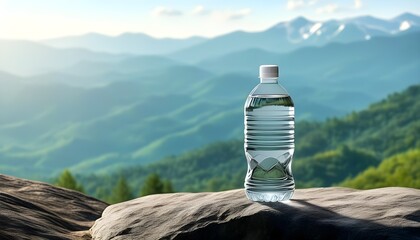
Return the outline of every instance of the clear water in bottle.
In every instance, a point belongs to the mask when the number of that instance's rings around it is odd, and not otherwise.
[[[245,137],[244,149],[248,164],[248,169],[245,181],[245,188],[247,197],[254,201],[272,202],[289,200],[292,196],[294,192],[295,184],[291,170],[291,166],[294,152],[294,105],[291,98],[283,87],[279,85],[277,80],[278,74],[278,67],[274,65],[262,65],[260,68],[260,76],[261,82],[254,89],[247,98],[244,109]]]

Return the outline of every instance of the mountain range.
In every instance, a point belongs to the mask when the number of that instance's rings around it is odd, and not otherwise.
[[[372,37],[383,36],[395,36],[420,31],[420,17],[409,13],[405,13],[388,20],[367,16],[338,20],[330,20],[322,22],[310,20],[300,17],[285,22],[281,22],[263,31],[257,32],[248,32],[238,31],[211,38],[192,37],[185,39],[157,39],[142,33],[126,33],[115,37],[92,33],[84,35],[52,39],[36,42],[9,40],[0,40],[0,70],[14,74],[24,76],[43,74],[53,72],[69,72],[73,73],[90,72],[89,68],[108,68],[110,63],[128,58],[138,58],[138,54],[146,58],[153,58],[146,55],[160,55],[162,59],[155,56],[153,61],[144,61],[134,65],[139,68],[146,65],[152,66],[156,64],[160,67],[159,61],[168,62],[170,57],[174,64],[184,65],[185,63],[196,64],[209,59],[220,57],[230,53],[252,49],[259,49],[274,53],[280,53],[289,52],[307,46],[322,46],[333,42],[346,43],[358,41],[369,41]]]
[[[47,45],[58,48],[82,48],[89,49],[93,51],[104,52],[118,54],[122,53],[131,54],[151,55],[160,54],[166,54],[201,43],[207,40],[205,37],[192,37],[183,39],[163,38],[155,38],[143,33],[126,33],[116,36],[109,36],[97,33],[89,33],[85,35],[48,39],[41,42]]]
[[[22,76],[28,76],[56,71],[78,63],[83,60],[98,61],[111,61],[123,59],[122,56],[96,52],[84,49],[58,49],[46,46],[42,44],[34,42],[21,40],[0,40],[0,71],[3,71]]]
[[[243,138],[243,105],[247,95],[257,83],[258,64],[280,64],[281,74],[280,81],[290,93],[296,105],[296,121],[322,121],[328,118],[337,117],[362,109],[394,92],[419,83],[420,69],[420,35],[417,15],[404,14],[391,20],[382,20],[370,17],[326,21],[318,28],[322,33],[315,33],[305,39],[294,35],[317,23],[299,17],[290,22],[281,23],[266,31],[246,34],[240,38],[245,44],[237,49],[226,46],[235,45],[234,33],[210,39],[190,39],[183,45],[177,45],[182,40],[174,40],[173,50],[165,50],[168,54],[141,55],[128,44],[118,42],[121,37],[113,37],[114,44],[109,44],[106,36],[98,37],[105,43],[94,46],[115,46],[134,50],[103,49],[106,53],[84,46],[72,46],[74,37],[66,38],[67,45],[78,48],[61,48],[48,46],[48,41],[42,43],[0,40],[0,171],[11,175],[36,177],[56,174],[66,167],[78,173],[105,172],[114,171],[121,167],[149,163],[170,155],[181,154],[215,141]],[[299,43],[287,40],[291,49],[273,49],[259,40],[276,41],[263,34],[282,28],[288,35],[302,39]],[[328,26],[335,22],[333,29],[344,23],[349,30],[353,24],[359,29],[369,30],[370,38],[353,38],[346,35],[328,40]],[[200,58],[187,57],[187,61],[179,56],[203,44],[218,45],[215,49],[200,46],[195,54]],[[146,48],[146,43],[132,40]],[[405,21],[404,28],[398,29]],[[226,39],[233,40],[227,44]]]
[[[258,48],[272,52],[288,52],[306,46],[321,46],[333,42],[345,43],[370,39],[377,36],[391,36],[418,31],[420,27],[420,17],[409,13],[405,13],[388,20],[367,16],[358,17],[340,20],[312,21],[302,17],[279,23],[265,30],[257,32],[250,32],[238,31],[215,37],[210,39],[195,37],[184,39],[157,39],[141,33],[126,33],[115,37],[92,33],[84,35],[45,40],[41,43],[60,48],[83,48],[95,51],[114,53],[139,54],[146,55],[168,55],[177,60],[190,63],[194,63],[209,58],[223,55],[229,52],[245,50],[251,48]]]
[[[230,52],[234,52],[244,50],[251,48],[257,48],[271,52],[289,52],[305,46],[321,46],[334,42],[345,43],[357,41],[369,41],[372,37],[383,36],[392,36],[419,31],[420,27],[420,17],[407,13],[388,20],[381,19],[368,16],[359,17],[341,20],[331,20],[323,22],[313,21],[300,17],[286,22],[282,22],[264,31],[258,32],[245,32],[239,31],[220,36],[188,48],[180,50],[170,55],[172,57],[179,60],[192,63],[201,61],[205,59],[221,56],[227,53],[226,48]]]

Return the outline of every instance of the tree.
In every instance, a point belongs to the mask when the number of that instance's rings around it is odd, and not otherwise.
[[[140,196],[144,196],[153,194],[166,193],[174,192],[171,182],[168,180],[161,180],[158,174],[154,173],[152,173],[147,177],[143,186],[140,193]]]
[[[117,183],[113,189],[112,194],[109,200],[110,203],[116,203],[123,202],[129,200],[133,198],[132,195],[130,188],[125,178],[126,177],[121,176],[120,177]]]
[[[219,190],[222,183],[221,179],[217,178],[219,177],[215,177],[207,181],[207,185],[205,189],[205,191],[212,192],[220,191]]]
[[[173,193],[174,191],[171,181],[167,180],[164,180],[163,183],[163,193]]]
[[[76,180],[73,176],[69,170],[65,169],[58,178],[55,184],[57,186],[69,189],[78,191],[84,193],[84,189],[83,189],[82,185],[78,184]]]
[[[108,202],[109,200],[109,196],[110,198],[108,191],[107,193],[107,189],[103,186],[99,186],[101,187],[97,187],[94,194],[94,197],[103,201]]]

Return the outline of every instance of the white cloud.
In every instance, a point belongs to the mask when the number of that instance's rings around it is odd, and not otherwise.
[[[322,7],[317,8],[316,11],[319,14],[329,14],[337,11],[338,7],[338,5],[336,4],[328,4]]]
[[[288,0],[287,3],[287,9],[290,10],[297,10],[306,9],[313,10],[318,14],[326,14],[333,13],[339,11],[350,11],[359,9],[363,7],[363,0],[358,0],[350,1],[348,2],[350,3],[345,6],[340,6],[336,3],[333,2],[335,1],[312,0]],[[321,5],[323,3],[326,5]]]
[[[229,20],[234,20],[241,19],[245,17],[251,13],[252,12],[250,8],[244,8],[239,10],[227,13],[226,19],[227,18]]]
[[[308,1],[302,0],[288,0],[287,3],[287,9],[290,10],[296,10],[307,7],[312,6],[316,4],[317,4],[318,0],[306,0]]]
[[[311,6],[316,4],[318,1],[319,0],[310,0],[307,5]]]
[[[195,15],[202,15],[200,16],[208,15],[211,11],[205,8],[203,7],[205,6],[199,5],[197,6],[192,10],[192,14]]]
[[[183,14],[181,11],[166,7],[162,6],[158,6],[152,11],[152,15],[155,16],[179,16]]]
[[[221,21],[238,20],[243,18],[250,14],[251,14],[252,10],[249,8],[242,8],[244,9],[232,10],[220,10],[212,11],[211,17],[216,20]]]
[[[303,0],[288,0],[287,5],[287,9],[292,10],[294,10],[305,7],[305,1]]]
[[[359,9],[362,7],[362,0],[355,0],[354,3],[354,8]]]

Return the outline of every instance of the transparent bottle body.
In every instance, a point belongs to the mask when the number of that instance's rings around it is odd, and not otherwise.
[[[247,98],[244,108],[244,123],[245,127],[244,132],[245,137],[244,146],[245,153],[248,165],[248,170],[245,179],[245,189],[247,197],[254,201],[272,202],[289,200],[293,195],[295,187],[294,179],[292,174],[291,167],[294,151],[294,105],[292,100],[286,90],[277,83],[277,79],[261,79],[261,83],[257,85]]]

